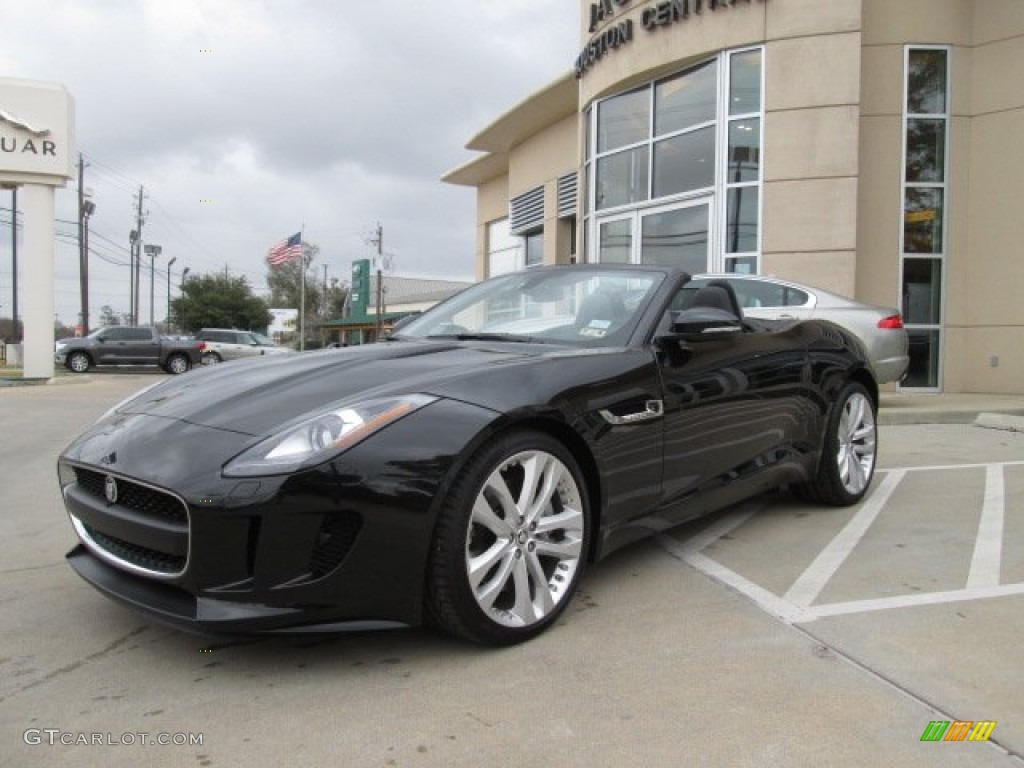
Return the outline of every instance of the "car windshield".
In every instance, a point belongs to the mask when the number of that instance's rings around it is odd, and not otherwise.
[[[627,341],[652,293],[664,279],[664,273],[616,269],[565,268],[534,270],[502,276],[476,285],[404,325],[394,338],[450,338],[570,344],[585,346],[619,346]]]

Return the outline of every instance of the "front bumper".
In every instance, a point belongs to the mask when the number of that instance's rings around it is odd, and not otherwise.
[[[65,505],[81,542],[66,556],[72,568],[100,592],[161,622],[196,632],[218,634],[287,631],[336,631],[417,625],[421,620],[425,571],[438,505],[450,474],[463,459],[462,451],[494,418],[494,412],[443,399],[411,415],[322,466],[288,476],[238,479],[222,478],[219,466],[242,448],[238,435],[151,417],[133,417],[123,429],[96,430],[62,455],[60,471]],[[105,485],[108,477],[116,488],[108,495]],[[169,463],[176,458],[181,465],[169,472]],[[195,464],[181,463],[181,456],[191,456]],[[115,455],[113,466],[101,463]],[[121,458],[138,457],[136,464]]]
[[[409,625],[402,622],[381,620],[339,620],[328,610],[319,615],[301,607],[265,605],[252,602],[238,602],[210,597],[198,597],[175,587],[142,578],[132,577],[106,563],[80,544],[68,553],[67,560],[75,572],[103,594],[165,625],[199,634],[228,634],[290,631],[359,631],[401,628]]]

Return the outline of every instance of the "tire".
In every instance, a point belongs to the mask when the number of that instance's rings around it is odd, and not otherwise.
[[[579,467],[562,443],[543,433],[517,430],[499,438],[480,450],[460,473],[440,511],[427,574],[427,614],[439,628],[456,636],[487,645],[509,645],[533,638],[554,623],[569,603],[584,570],[589,543],[591,520],[589,503]],[[540,503],[525,504],[531,497]]]
[[[169,357],[165,364],[165,370],[172,375],[178,375],[187,372],[190,368],[190,362],[186,356],[179,354],[174,354]]]
[[[201,359],[202,365],[214,365],[222,362],[221,357],[215,352],[207,352],[202,354]]]
[[[869,488],[875,469],[877,449],[876,407],[866,388],[858,382],[849,382],[840,392],[829,414],[823,448],[815,478],[796,488],[797,494],[805,499],[836,506],[852,505],[861,500]]]
[[[86,373],[92,366],[92,361],[89,355],[83,352],[72,352],[69,356],[66,362],[66,367],[71,371],[75,373]]]

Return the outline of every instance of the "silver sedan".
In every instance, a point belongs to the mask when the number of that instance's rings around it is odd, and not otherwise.
[[[862,303],[824,290],[767,276],[730,274],[696,274],[688,287],[694,290],[712,280],[725,280],[732,285],[746,316],[757,319],[827,319],[853,332],[864,344],[879,383],[901,380],[905,375],[909,361],[908,350],[909,340],[898,309]]]

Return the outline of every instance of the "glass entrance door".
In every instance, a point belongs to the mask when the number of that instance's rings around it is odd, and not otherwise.
[[[703,198],[698,201],[681,205],[636,211],[599,221],[597,225],[598,259],[603,263],[633,263],[677,267],[691,273],[713,271],[711,243],[711,198]]]
[[[711,269],[709,248],[710,210],[709,201],[641,215],[640,263],[677,267],[691,273],[705,272]]]

